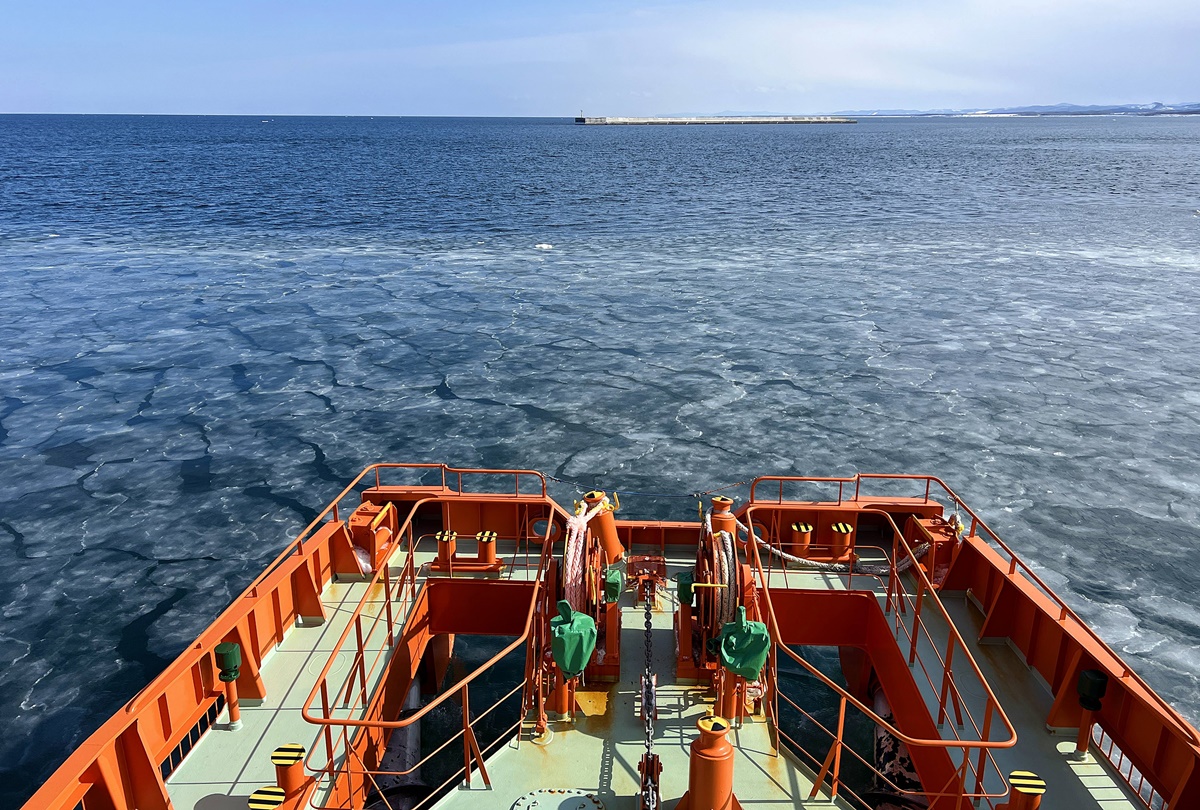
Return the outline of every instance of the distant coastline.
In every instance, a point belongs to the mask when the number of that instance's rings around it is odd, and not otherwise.
[[[1065,103],[1053,105],[1006,107],[1002,108],[976,108],[921,110],[908,110],[902,109],[837,111],[834,115],[850,115],[864,117],[1047,117],[1076,116],[1159,116],[1200,115],[1200,102],[1169,104],[1153,102],[1144,104],[1102,105],[1078,105]]]

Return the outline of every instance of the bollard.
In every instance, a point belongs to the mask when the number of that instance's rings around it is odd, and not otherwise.
[[[225,684],[226,698],[226,705],[229,717],[229,731],[239,730],[242,726],[237,690],[236,681],[240,674],[241,654],[239,644],[232,642],[224,642],[214,647],[219,671],[219,680]]]
[[[286,797],[290,799],[298,796],[305,786],[305,776],[303,764],[305,749],[303,745],[296,743],[289,743],[276,748],[270,757],[275,769],[277,786],[283,790]]]
[[[807,557],[811,542],[813,527],[812,525],[804,522],[796,522],[791,525],[792,554],[801,557]]]
[[[276,786],[267,786],[255,790],[248,799],[247,806],[250,810],[274,810],[282,805],[285,800],[284,790]]]
[[[456,552],[457,532],[450,530],[441,530],[434,535],[438,542],[436,563],[440,566],[449,566]]]
[[[853,528],[850,524],[843,522],[837,522],[831,525],[832,534],[831,555],[834,559],[840,559],[844,557],[848,554],[850,547]]]
[[[737,810],[741,807],[733,793],[734,749],[725,737],[731,727],[729,721],[719,716],[707,716],[699,719],[696,725],[701,735],[691,744],[690,753],[688,789],[677,805],[675,810]]]
[[[477,558],[480,563],[489,565],[496,562],[496,547],[497,533],[494,531],[481,531],[476,535],[477,543]]]
[[[1009,810],[1038,810],[1042,797],[1046,791],[1046,782],[1030,771],[1014,771],[1009,774],[1009,781],[1011,786],[1010,799],[1007,805],[1000,806]]]

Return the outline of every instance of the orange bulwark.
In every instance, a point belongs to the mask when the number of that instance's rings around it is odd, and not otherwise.
[[[702,521],[617,520],[598,489],[575,514],[548,497],[544,476],[533,471],[459,469],[435,464],[378,464],[365,469],[192,645],[68,758],[26,805],[26,810],[157,810],[216,807],[357,808],[446,808],[531,807],[577,795],[582,806],[694,808],[761,806],[999,808],[1051,807],[1166,810],[1200,807],[1200,741],[1195,730],[1163,701],[943,482],[927,476],[765,477],[751,482],[741,501],[719,495]],[[594,623],[599,638],[583,676],[566,682],[554,659],[549,622],[567,594]],[[729,633],[743,608],[742,626],[762,635],[766,658],[746,665]],[[643,762],[654,762],[652,780],[638,777]]]

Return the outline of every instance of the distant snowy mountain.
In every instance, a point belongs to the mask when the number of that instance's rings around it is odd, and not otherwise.
[[[1200,114],[1200,102],[1168,104],[1154,102],[1145,104],[1099,105],[1080,105],[1065,103],[1053,105],[992,108],[945,109],[927,110],[864,110],[840,111],[831,114],[866,117],[873,116],[981,116],[990,115],[1039,116],[1126,115],[1150,116],[1159,115],[1181,115]]]

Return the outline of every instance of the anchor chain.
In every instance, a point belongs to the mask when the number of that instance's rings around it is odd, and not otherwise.
[[[654,721],[656,717],[656,677],[652,670],[652,612],[656,588],[655,580],[648,580],[643,584],[645,601],[644,618],[644,651],[645,659],[641,685],[642,689],[642,715],[645,738],[645,752],[639,767],[641,775],[640,810],[658,810],[661,802],[659,786],[659,777],[661,766],[658,756],[653,753],[653,743]]]

